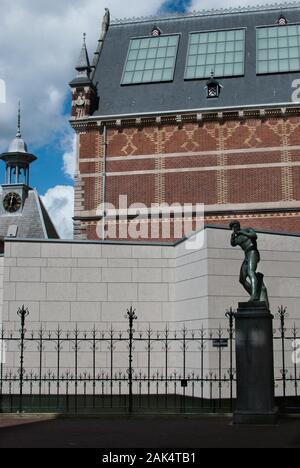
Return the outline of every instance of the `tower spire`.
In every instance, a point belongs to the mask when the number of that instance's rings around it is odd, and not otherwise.
[[[97,89],[91,79],[92,66],[91,66],[88,53],[86,41],[86,33],[83,33],[83,41],[78,61],[75,68],[77,71],[77,75],[69,84],[72,90],[72,118],[82,118],[88,115],[92,115],[97,103]]]
[[[83,33],[83,43],[82,47],[78,61],[76,68],[78,72],[78,76],[81,77],[89,78],[90,76],[91,68],[87,49],[86,42],[86,33]]]
[[[31,163],[37,159],[37,157],[31,153],[29,153],[26,143],[22,137],[21,130],[21,103],[20,100],[18,104],[17,125],[17,131],[16,136],[11,142],[9,146],[8,151],[0,155],[0,160],[4,161],[6,165],[6,185],[17,184],[23,184],[29,187],[29,168]],[[12,178],[15,174],[15,179]],[[22,176],[24,177],[22,182]]]
[[[21,136],[21,102],[19,99],[18,108],[18,115],[17,132],[16,137],[19,138],[21,138],[22,134]]]

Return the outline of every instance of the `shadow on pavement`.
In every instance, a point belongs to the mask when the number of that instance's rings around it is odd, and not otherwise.
[[[233,426],[230,419],[219,417],[198,417],[173,416],[163,417],[159,416],[123,417],[116,417],[86,418],[65,418],[59,417],[55,419],[33,418],[14,418],[9,421],[0,418],[0,448],[158,448],[281,448],[300,448],[300,419],[282,419],[277,426]]]

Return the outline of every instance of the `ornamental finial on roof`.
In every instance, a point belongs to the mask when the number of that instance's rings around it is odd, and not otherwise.
[[[27,145],[23,138],[22,139],[21,128],[21,103],[19,100],[18,105],[17,128],[17,131],[16,136],[12,141],[9,146],[8,152],[5,154],[14,153],[23,153],[27,154],[28,152]]]
[[[19,99],[18,106],[18,117],[17,128],[17,132],[16,137],[21,138],[21,102]]]
[[[105,13],[103,17],[101,28],[100,41],[103,41],[108,31],[110,24],[110,10],[107,8],[105,8]]]

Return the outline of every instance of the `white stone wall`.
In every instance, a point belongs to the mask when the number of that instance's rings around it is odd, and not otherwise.
[[[115,329],[127,327],[124,316],[128,307],[135,306],[139,318],[138,325],[144,328],[150,324],[155,327],[161,326],[161,321],[169,321],[172,313],[172,285],[174,257],[174,248],[165,249],[159,246],[139,246],[65,242],[8,242],[6,254],[6,275],[4,305],[4,321],[11,326],[19,326],[16,322],[16,311],[24,302],[30,310],[30,328],[35,329],[42,324],[47,330],[54,330],[58,324],[64,329],[74,328],[77,324],[82,329],[90,329],[95,323],[105,329],[112,323]]]
[[[222,229],[208,229],[205,232],[203,247],[197,251],[188,250],[185,243],[180,244],[176,249],[174,321],[179,325],[183,321],[188,330],[198,330],[203,327],[207,337],[211,329],[216,337],[219,327],[227,329],[228,323],[224,313],[232,307],[236,308],[238,303],[249,299],[239,282],[239,272],[244,256],[240,248],[232,248],[230,244],[230,231]],[[294,322],[299,329],[298,337],[300,334],[300,237],[260,233],[258,244],[262,259],[258,268],[265,276],[265,282],[268,288],[271,311],[275,317],[274,328],[279,329],[278,307],[284,304],[288,312],[286,321],[287,335],[291,337]],[[204,362],[205,372],[211,371],[216,375],[219,370],[219,351],[211,347],[211,343],[207,342]],[[199,351],[195,349],[195,344],[191,344],[187,364],[190,371],[197,370],[199,366]],[[279,377],[282,365],[281,342],[274,340],[276,373]],[[286,342],[286,350],[285,357],[289,375],[294,375],[294,370],[291,358],[292,354],[292,340]],[[229,366],[229,354],[227,348],[222,353],[222,366],[225,373]],[[276,337],[280,336],[277,330]]]
[[[16,312],[23,304],[29,309],[30,313],[26,320],[27,337],[34,330],[43,329],[46,337],[48,332],[54,334],[58,326],[64,331],[73,331],[77,326],[81,333],[85,331],[90,334],[94,325],[99,333],[113,328],[115,337],[121,330],[127,337],[128,321],[125,317],[127,309],[133,305],[139,320],[135,323],[135,330],[145,330],[150,327],[154,330],[161,330],[167,323],[172,321],[173,299],[174,249],[157,246],[105,244],[95,243],[65,242],[27,242],[7,242],[6,257],[4,311],[4,328],[18,333],[20,322]],[[114,373],[121,371],[125,374],[128,367],[128,351],[127,342],[114,342]],[[108,340],[97,347],[97,372],[110,373],[111,357]],[[78,362],[79,373],[85,371],[92,373],[92,362],[91,343],[80,343]],[[55,374],[57,362],[55,343],[50,344],[45,341],[45,351],[42,357],[43,373],[50,369]],[[74,369],[74,345],[65,343],[62,348],[60,365],[61,373]],[[27,343],[26,348],[25,368],[37,371],[40,357],[35,344]],[[145,350],[145,343],[136,343],[134,355],[134,368],[145,372],[147,365],[147,354]],[[151,357],[151,372],[162,372],[164,362],[162,345],[154,345]],[[8,350],[6,368],[18,369],[19,364],[19,350],[11,345]]]
[[[180,324],[184,321],[187,328],[192,329],[204,326],[206,329],[208,322],[208,267],[207,244],[207,234],[206,232],[202,248],[198,250],[191,250],[187,249],[186,242],[181,243],[175,248],[176,256],[175,272],[174,293],[174,320]]]
[[[207,337],[211,328],[216,338],[218,327],[227,328],[226,310],[248,299],[238,280],[243,254],[241,250],[230,246],[230,233],[227,229],[206,229],[203,246],[196,251],[188,250],[184,242],[176,246],[113,244],[61,241],[7,241],[5,251],[5,268],[0,256],[0,296],[1,292],[1,278],[4,277],[3,319],[5,328],[18,332],[20,325],[16,312],[23,304],[31,311],[26,323],[27,333],[42,327],[46,332],[55,331],[58,325],[64,330],[73,330],[77,325],[79,330],[91,331],[94,325],[99,330],[108,330],[112,326],[116,333],[127,330],[126,309],[133,305],[139,320],[134,324],[137,332],[150,328],[155,331],[170,327],[170,338],[176,329],[180,333],[184,325],[190,334],[204,329]],[[300,237],[259,234],[259,247],[262,259],[259,270],[265,274],[265,281],[269,291],[271,310],[275,315],[278,307],[282,304],[288,307],[288,329],[296,322],[300,323]],[[186,373],[200,373],[200,342],[187,342]],[[171,342],[168,360],[169,373],[182,371],[183,364],[182,343]],[[219,352],[206,342],[204,356],[204,375],[211,371],[218,376],[219,368]],[[165,356],[161,343],[154,343],[151,357],[151,371],[164,374]],[[118,343],[114,352],[114,370],[126,371],[128,364],[128,351],[126,343]],[[147,364],[146,348],[144,342],[135,344],[133,368],[146,372]],[[106,342],[97,351],[97,367],[108,373],[110,366],[110,351]],[[90,370],[91,362],[90,344],[84,343],[80,347],[79,368]],[[65,346],[62,352],[62,369],[67,370],[74,365],[74,352]],[[35,348],[27,346],[27,367],[37,368],[40,359]],[[56,354],[54,349],[43,355],[43,370],[55,369]],[[10,348],[7,354],[7,366],[16,369],[19,365],[19,350]],[[222,352],[222,374],[226,373],[229,363],[228,349]],[[276,372],[281,369],[281,355],[277,344],[275,348]],[[286,362],[292,372],[291,349],[287,349]],[[275,320],[276,327],[280,324]]]
[[[265,282],[268,289],[271,311],[275,315],[280,304],[287,306],[289,314],[289,325],[295,320],[300,321],[300,237],[259,233],[258,244],[261,256],[261,261],[258,268],[265,276]],[[210,318],[210,325],[218,324],[224,313],[225,309],[235,305],[240,301],[248,301],[247,295],[239,283],[239,270],[244,257],[243,253],[239,247],[234,248],[230,247],[230,232],[216,229],[207,229],[208,265],[208,289]]]
[[[261,261],[258,268],[265,276],[265,283],[268,289],[271,312],[274,316],[274,330],[277,330],[275,336],[279,337],[278,329],[280,324],[278,316],[278,308],[282,305],[287,307],[286,336],[292,337],[292,328],[295,324],[298,329],[298,334],[300,338],[300,237],[259,233],[258,244],[261,256]],[[241,249],[231,247],[229,241],[230,233],[223,230],[207,229],[208,266],[209,327],[217,327],[219,323],[223,324],[224,311],[231,306],[235,307],[241,301],[248,301],[248,296],[239,283],[239,270],[244,257]],[[277,338],[274,342],[275,375],[281,376],[282,363],[281,342]],[[295,369],[292,360],[292,340],[286,340],[285,362],[288,372],[287,376],[294,376]],[[214,353],[210,353],[210,366],[215,369],[218,364],[218,356]],[[289,382],[287,386],[289,394],[294,394],[293,382]],[[282,387],[278,386],[277,391],[278,396],[282,393]],[[226,364],[226,354],[225,350],[224,355]]]

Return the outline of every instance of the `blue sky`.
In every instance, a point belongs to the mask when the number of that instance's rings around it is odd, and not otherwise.
[[[30,145],[30,150],[38,156],[38,161],[31,166],[31,185],[37,188],[38,192],[41,194],[45,194],[48,189],[56,185],[74,184],[72,178],[65,173],[63,165],[63,159],[62,159],[64,151],[63,145],[64,137],[64,131],[59,131],[54,133],[51,139],[43,146]],[[62,112],[62,114],[67,121],[69,118],[71,106],[71,95],[66,84],[66,96]]]
[[[190,5],[191,7],[192,1],[193,0],[168,0],[162,5],[161,10],[163,12],[185,12]]]

